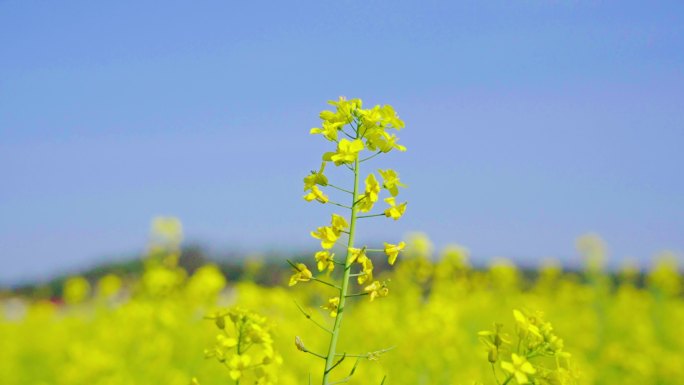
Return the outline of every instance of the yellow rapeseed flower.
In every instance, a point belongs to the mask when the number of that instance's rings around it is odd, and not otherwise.
[[[380,186],[374,175],[375,174],[369,174],[365,180],[365,193],[359,201],[358,205],[361,212],[367,212],[371,210],[375,202],[377,202],[380,191]]]
[[[324,226],[316,228],[318,229],[310,233],[312,237],[321,240],[321,247],[325,249],[331,249],[339,237],[339,232],[336,232],[333,227]]]
[[[237,346],[238,342],[236,338],[230,337],[228,337],[223,334],[218,334],[216,338],[217,340],[217,346],[227,350]]]
[[[371,284],[365,287],[364,290],[369,293],[370,301],[372,301],[376,298],[388,296],[389,290],[384,282],[382,283],[376,280]]]
[[[400,182],[399,177],[397,172],[391,169],[385,170],[378,170],[383,180],[383,187],[388,190],[393,197],[398,196],[398,187],[406,187],[406,185]]]
[[[538,338],[542,338],[539,328],[531,322],[529,318],[520,311],[516,309],[512,311],[516,321],[519,337],[523,338],[531,333],[533,335]]]
[[[390,206],[384,213],[386,217],[390,217],[395,220],[398,220],[404,213],[406,209],[407,202],[402,203],[397,206],[394,197],[390,197],[385,199],[385,200]]]
[[[353,163],[357,159],[359,151],[363,150],[364,146],[362,141],[358,139],[351,141],[346,139],[342,139],[338,142],[338,146],[336,152],[329,152],[324,155],[324,160],[329,160],[334,162],[338,166],[342,164],[349,163]]]
[[[532,365],[525,357],[518,356],[517,354],[513,353],[511,356],[513,363],[502,361],[501,366],[505,371],[507,371],[513,375],[518,383],[519,384],[525,384],[529,383],[528,375],[532,375],[536,373],[536,369]]]
[[[335,233],[339,235],[339,233],[343,231],[347,228],[349,227],[349,225],[344,217],[337,214],[332,214],[331,223],[331,227]]]
[[[315,254],[315,259],[317,263],[317,267],[319,271],[328,270],[328,272],[332,272],[334,269],[334,259],[333,261],[334,254],[326,250],[320,251]]]
[[[337,101],[331,100],[327,103],[336,107],[337,107],[337,112],[331,114],[330,110],[321,112],[320,116],[322,119],[334,121],[342,121],[346,123],[344,124],[351,122],[356,112],[361,110],[362,104],[361,99],[353,99],[347,100],[345,96],[340,96]]]
[[[333,122],[324,120],[322,124],[322,128],[313,128],[310,130],[310,134],[322,134],[327,140],[332,141],[337,141],[338,137],[338,132],[345,122]]]
[[[332,317],[336,317],[337,315],[338,310],[339,306],[339,297],[334,297],[329,299],[327,304],[320,307],[322,308],[330,311],[330,316]]]
[[[382,152],[386,153],[394,149],[401,151],[406,151],[406,147],[402,145],[397,144],[398,139],[395,134],[390,134],[381,128],[374,128],[369,130],[365,136],[368,149],[372,151],[378,150]]]
[[[362,275],[359,275],[357,278],[358,283],[361,284],[373,280],[373,264],[371,259],[367,257],[365,253],[358,256],[356,260],[362,267]]]
[[[246,355],[234,355],[228,365],[230,371],[229,373],[231,378],[235,381],[239,379],[242,375],[243,371],[247,370],[251,360],[250,356]]]
[[[391,105],[384,105],[381,109],[382,116],[385,123],[395,129],[399,130],[404,127],[405,127],[405,123],[398,117],[394,109]]]
[[[329,199],[328,196],[323,193],[318,187],[314,185],[311,189],[310,192],[303,196],[303,198],[307,201],[311,201],[315,200],[319,202],[324,204],[328,202]]]
[[[308,269],[306,265],[302,263],[298,263],[295,268],[295,272],[290,278],[289,282],[289,286],[293,286],[300,282],[306,282],[310,280],[313,276],[312,272]]]
[[[348,251],[348,259],[349,263],[353,263],[358,261],[359,258],[363,258],[366,257],[365,250],[367,249],[363,248],[362,249],[356,248],[349,248]]]
[[[391,266],[395,263],[398,256],[399,252],[405,248],[406,244],[403,241],[396,245],[388,243],[384,243],[384,250],[386,254],[388,257],[388,262]]]
[[[304,178],[304,191],[310,190],[313,187],[317,185],[324,186],[328,186],[328,181],[327,177],[323,173],[327,162],[323,162],[318,172],[314,171],[310,171],[312,172]]]

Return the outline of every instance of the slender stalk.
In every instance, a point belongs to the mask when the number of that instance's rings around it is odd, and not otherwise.
[[[330,201],[326,202],[329,204],[331,204],[348,209],[352,209],[353,208],[342,204]]]
[[[495,363],[491,363],[491,366],[493,374],[497,384],[501,384],[498,378],[494,364]]]
[[[341,290],[341,288],[333,284],[315,277],[312,277],[311,280],[315,281],[328,286],[332,287],[336,289]]]
[[[337,354],[337,356],[345,355],[347,357],[366,358],[366,359],[371,356],[378,356],[394,349],[396,347],[392,346],[394,347],[387,348],[372,352],[361,354],[349,354],[345,353]]]
[[[325,360],[326,358],[326,357],[320,354],[307,350],[306,349],[305,353],[308,353],[313,355],[317,357]]]
[[[379,214],[363,215],[358,217],[359,219],[362,218],[368,218],[372,217],[385,216],[384,212]]]
[[[347,255],[340,293],[339,299],[338,310],[333,327],[322,380],[322,385],[329,385],[329,377],[331,369],[335,364],[336,348],[337,342],[339,337],[341,324],[344,313],[350,277],[351,265],[351,261],[349,257],[349,249],[354,247],[355,226],[356,224],[358,209],[353,203],[357,201],[358,197],[359,173],[359,161],[358,156],[354,163],[353,172],[354,170],[354,186],[353,191],[350,223],[347,250]]]
[[[317,326],[323,330],[327,332],[332,334],[332,331],[318,322],[312,318],[311,314],[307,313],[295,300],[295,303],[298,308],[303,314],[305,317],[311,321]]]
[[[331,187],[344,192],[351,194],[353,194],[353,192],[343,188],[333,185],[329,183],[327,186]]]
[[[374,154],[359,161],[362,162],[363,162],[371,159],[381,154],[382,152],[383,151],[379,151]]]
[[[366,292],[362,292],[362,293],[349,294],[346,296],[347,298],[354,297],[369,295],[371,293]]]

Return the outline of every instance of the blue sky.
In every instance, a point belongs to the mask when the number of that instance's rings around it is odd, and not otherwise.
[[[608,243],[614,260],[631,256],[646,263],[658,250],[684,251],[684,4],[676,1],[525,1],[405,2],[401,1],[223,2],[66,2],[0,1],[0,283],[47,277],[143,250],[151,217],[174,214],[183,221],[188,241],[202,242],[218,250],[264,251],[313,249],[308,231],[328,220],[329,208],[302,202],[301,179],[328,148],[321,138],[308,135],[326,101],[341,95],[363,98],[366,105],[391,103],[408,125],[399,135],[409,151],[379,160],[373,167],[394,166],[411,187],[404,192],[410,207],[403,221],[363,226],[366,241],[396,240],[409,231],[425,231],[439,247],[453,242],[467,246],[478,260],[502,255],[529,262],[551,255],[567,262],[575,261],[574,238],[589,231],[601,234]]]

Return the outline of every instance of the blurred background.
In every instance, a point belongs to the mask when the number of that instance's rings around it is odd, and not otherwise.
[[[641,385],[684,384],[684,276],[681,269],[684,240],[684,3],[680,1],[298,1],[278,2],[182,1],[52,2],[0,0],[0,382],[4,385],[256,384],[260,385],[321,383],[322,361],[301,351],[326,352],[341,294],[333,289],[344,269],[321,273],[312,254],[320,248],[309,232],[328,223],[331,212],[345,213],[303,198],[303,177],[320,166],[322,153],[333,150],[331,143],[308,131],[320,125],[319,112],[340,96],[363,99],[365,106],[391,104],[407,125],[398,135],[407,152],[394,151],[363,164],[362,175],[379,168],[395,168],[405,184],[398,202],[408,201],[407,213],[397,222],[382,217],[360,221],[357,244],[370,246],[362,268],[354,264],[337,352],[361,358],[351,384],[424,385],[438,384]],[[391,268],[382,241],[402,246],[406,245]],[[349,358],[334,369],[334,381],[357,368]],[[287,264],[286,259],[306,265],[323,285]],[[334,183],[342,171],[324,170]],[[340,264],[346,247],[334,249]]]
[[[629,256],[644,265],[660,250],[684,251],[684,4],[676,1],[540,1],[389,2],[371,1],[300,2],[67,2],[1,1],[0,11],[0,286],[37,282],[107,263],[137,258],[146,245],[150,220],[159,214],[182,219],[186,242],[222,259],[250,253],[296,253],[317,247],[308,232],[319,225],[326,209],[302,201],[302,178],[319,164],[319,155],[330,149],[307,131],[319,124],[318,112],[339,95],[363,99],[366,106],[391,103],[408,126],[399,135],[409,151],[378,162],[377,167],[394,166],[409,186],[404,195],[409,202],[406,218],[389,226],[366,226],[362,235],[368,242],[392,239],[415,229],[429,234],[437,248],[454,241],[469,247],[474,263],[505,255],[524,266],[552,256],[569,266],[576,264],[575,237],[590,232],[603,236],[614,264]]]

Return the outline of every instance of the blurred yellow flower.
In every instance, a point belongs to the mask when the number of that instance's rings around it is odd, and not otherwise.
[[[249,355],[242,354],[244,355],[236,355],[232,357],[228,365],[230,372],[229,372],[231,379],[236,380],[240,378],[245,370],[248,369],[251,359]]]
[[[520,384],[525,384],[529,383],[528,375],[532,375],[536,373],[536,369],[528,362],[526,358],[517,355],[514,352],[511,356],[513,363],[504,361],[501,364],[502,369],[510,373],[516,380]]]
[[[90,293],[91,288],[89,282],[85,278],[77,276],[68,279],[65,283],[63,289],[63,297],[66,303],[73,304],[81,302],[86,299],[86,298]]]

